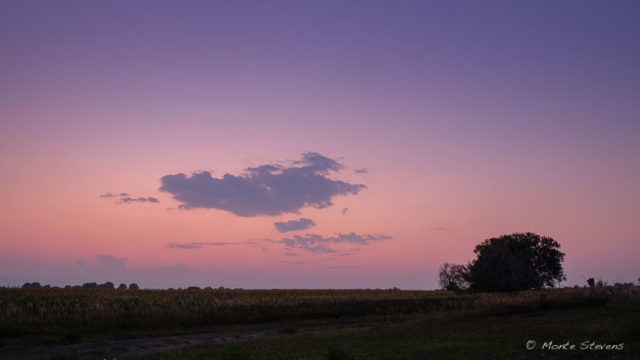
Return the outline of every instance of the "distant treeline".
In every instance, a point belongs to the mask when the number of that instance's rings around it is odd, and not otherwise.
[[[68,285],[64,286],[65,289],[107,289],[130,290],[138,290],[140,289],[138,284],[134,283],[129,284],[128,287],[125,283],[120,283],[117,288],[116,288],[114,283],[110,282],[101,283],[101,284],[94,282],[89,282],[81,285]],[[23,283],[22,288],[27,289],[46,289],[55,288],[59,289],[63,287],[61,287],[48,285],[42,285],[38,282],[28,282],[24,284]],[[215,288],[209,286],[202,288],[195,286],[190,286],[185,289],[188,290],[232,290],[223,286]],[[236,288],[233,290],[244,290],[241,288]],[[169,290],[175,290],[177,289],[171,288],[166,289]],[[176,290],[183,290],[181,287]]]
[[[95,289],[116,289],[114,283],[110,282],[106,282],[101,284],[94,282],[89,282],[82,285],[67,285],[63,288],[68,289],[76,288]],[[42,285],[38,282],[28,282],[23,284],[22,288],[29,289],[48,288],[52,288],[51,285]],[[138,290],[139,286],[135,283],[132,283],[128,285],[122,283],[116,288],[122,290]],[[54,288],[60,288],[58,287],[53,287]]]

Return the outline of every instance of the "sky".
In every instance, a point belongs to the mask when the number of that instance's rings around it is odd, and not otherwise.
[[[612,282],[635,282],[640,275],[638,223],[640,208],[640,3],[635,1],[134,1],[8,1],[0,1],[0,285],[13,286],[32,280],[59,286],[94,281],[135,282],[146,288],[201,286],[256,288],[372,288],[435,289],[441,263],[466,263],[474,258],[473,249],[481,240],[505,234],[530,231],[556,239],[565,253],[566,286],[583,285],[590,276]]]

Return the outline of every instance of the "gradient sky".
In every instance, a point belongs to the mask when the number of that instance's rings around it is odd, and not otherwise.
[[[636,281],[640,275],[640,188],[640,2],[634,1],[224,1],[1,1],[0,12],[0,285],[19,285],[28,280],[61,285],[94,281],[137,282],[143,287],[206,285],[253,288],[437,288],[437,269],[442,262],[465,263],[473,258],[473,247],[483,239],[507,233],[530,231],[556,238],[565,253],[566,285],[582,284],[591,276],[611,282]],[[253,176],[244,169],[274,164],[273,172]],[[306,161],[314,153],[326,163]],[[252,191],[236,191],[238,183]]]

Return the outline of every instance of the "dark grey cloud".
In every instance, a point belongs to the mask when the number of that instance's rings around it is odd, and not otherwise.
[[[316,225],[314,221],[310,219],[305,218],[301,218],[297,220],[290,220],[286,222],[275,222],[274,225],[279,232],[287,232],[292,231],[303,230],[307,229]]]
[[[148,196],[149,197],[133,197],[129,194],[124,192],[116,194],[110,193],[101,194],[100,197],[103,198],[116,199],[116,204],[120,204],[125,203],[125,204],[134,203],[159,203],[159,200],[157,198]]]
[[[364,168],[360,168],[362,169],[355,169],[354,172],[357,173],[365,174],[368,173],[368,169]]]
[[[204,247],[209,246],[219,246],[234,245],[238,245],[237,243],[225,242],[191,242],[189,243],[169,243],[168,247],[170,248],[179,249],[195,249]]]
[[[289,166],[270,164],[247,168],[240,176],[226,174],[219,178],[212,177],[210,172],[204,171],[188,176],[182,173],[162,176],[160,190],[172,194],[175,199],[183,204],[179,206],[184,209],[197,208],[213,208],[228,211],[239,216],[251,217],[261,215],[280,215],[284,213],[297,213],[302,208],[308,206],[318,208],[324,208],[332,205],[332,197],[358,193],[367,186],[360,184],[354,184],[327,177],[343,168],[337,161],[312,152],[302,154],[302,159],[294,162]]]
[[[392,237],[383,234],[371,235],[360,235],[353,232],[346,234],[339,234],[335,236],[327,237],[317,234],[295,235],[292,238],[286,237],[279,241],[287,247],[292,249],[296,248],[313,253],[335,253],[339,251],[335,249],[330,245],[343,244],[354,244],[364,246],[371,244],[373,242],[377,242],[392,239]]]

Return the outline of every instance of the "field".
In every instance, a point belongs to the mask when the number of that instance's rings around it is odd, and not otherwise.
[[[184,348],[150,348],[151,354],[141,351],[117,353],[118,357],[134,355],[141,359],[319,359],[508,358],[550,357],[569,358],[640,358],[640,287],[603,287],[594,289],[572,288],[501,294],[436,291],[362,290],[116,290],[84,289],[0,289],[0,358],[46,358],[94,358],[79,350],[97,343],[104,347],[124,339],[156,339],[160,337],[181,336],[187,339],[194,334],[235,333],[236,339],[213,344],[201,341]],[[539,349],[548,340],[558,344],[569,342],[578,349]],[[622,349],[579,349],[586,340],[587,347],[624,345]],[[527,352],[525,345],[528,340],[535,340],[538,348]],[[53,350],[35,355],[29,351],[36,348]]]

